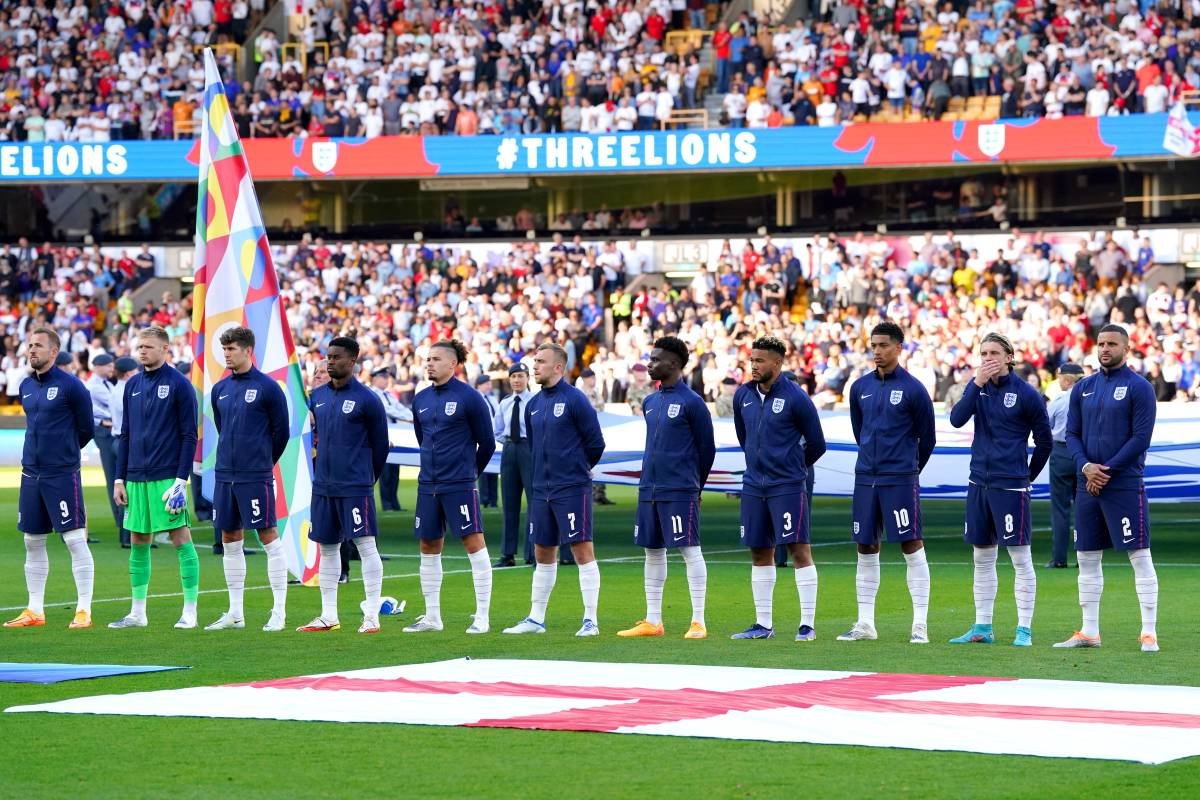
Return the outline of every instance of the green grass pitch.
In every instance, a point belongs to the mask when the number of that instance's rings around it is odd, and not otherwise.
[[[473,596],[467,562],[453,541],[447,549],[442,635],[404,635],[400,628],[422,610],[410,513],[381,514],[381,550],[386,553],[384,593],[408,600],[408,610],[374,637],[356,635],[361,583],[341,588],[342,631],[324,636],[291,632],[320,611],[317,590],[290,586],[287,633],[262,633],[270,606],[263,555],[248,558],[245,631],[173,631],[180,605],[176,560],[169,546],[154,551],[151,594],[149,629],[111,632],[103,626],[128,612],[127,555],[118,548],[102,490],[87,489],[97,570],[93,630],[68,631],[74,594],[66,548],[51,542],[48,623],[41,629],[0,630],[0,661],[181,664],[192,670],[45,685],[0,684],[0,708],[86,695],[205,685],[462,657],[542,658],[983,675],[1199,685],[1200,626],[1194,603],[1200,595],[1200,556],[1195,543],[1200,504],[1152,507],[1154,549],[1161,585],[1159,655],[1138,652],[1138,610],[1127,560],[1109,554],[1102,614],[1103,650],[1053,650],[1049,646],[1079,626],[1074,570],[1042,570],[1049,553],[1047,505],[1035,504],[1035,552],[1039,583],[1032,651],[1008,646],[1015,623],[1011,566],[1001,557],[995,646],[945,645],[973,621],[969,548],[961,542],[962,503],[927,502],[924,515],[932,578],[929,647],[909,646],[910,607],[899,548],[885,546],[875,644],[833,641],[854,619],[854,550],[848,542],[848,500],[817,498],[813,536],[820,580],[816,643],[792,642],[799,611],[790,572],[781,575],[776,591],[777,640],[733,642],[727,636],[753,622],[748,555],[737,546],[737,503],[720,496],[705,496],[701,527],[709,560],[708,641],[683,641],[691,610],[681,561],[672,556],[665,600],[666,638],[622,641],[613,634],[644,615],[640,550],[632,545],[633,489],[612,488],[617,505],[596,510],[596,547],[602,571],[599,639],[574,639],[582,609],[573,568],[562,568],[550,608],[547,635],[535,637],[466,636]],[[0,771],[4,798],[84,798],[341,797],[693,797],[1030,797],[1195,797],[1200,785],[1200,758],[1151,767],[1128,763],[661,737],[414,726],[21,714],[0,716],[5,765]],[[521,619],[528,610],[530,571],[513,568],[496,572],[492,616],[494,632]],[[25,604],[21,539],[12,525],[0,542],[0,605],[9,619]],[[196,528],[201,555],[200,623],[208,624],[226,608],[221,560],[209,554],[210,527]],[[0,489],[0,519],[15,520],[16,489]],[[486,511],[492,555],[498,551],[501,523],[498,511]],[[415,484],[402,483],[402,504],[412,509]]]

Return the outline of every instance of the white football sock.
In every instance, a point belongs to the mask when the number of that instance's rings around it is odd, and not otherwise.
[[[46,535],[38,535],[24,534],[26,553],[24,569],[28,593],[28,609],[37,614],[44,614],[44,595],[49,569],[49,565],[47,552]]]
[[[273,541],[263,545],[267,558],[267,575],[273,598],[273,612],[284,613],[286,608],[287,584],[287,566],[285,545],[282,538],[277,538]]]
[[[548,564],[537,563],[535,569],[532,580],[532,598],[529,618],[544,625],[549,600],[556,581],[558,564],[556,560]]]
[[[1031,628],[1034,614],[1036,595],[1036,577],[1030,545],[1007,548],[1015,571],[1014,588],[1014,594],[1017,610],[1019,627]]]
[[[441,559],[441,554],[421,554],[419,573],[420,585],[425,604],[425,617],[427,621],[441,623],[440,604],[440,595],[443,578],[443,569]]]
[[[1128,552],[1128,557],[1135,574],[1135,586],[1141,609],[1142,629],[1143,634],[1156,635],[1156,622],[1158,595],[1158,579],[1149,548],[1146,548]]]
[[[645,552],[644,577],[644,585],[646,601],[646,613],[645,620],[651,624],[658,625],[662,623],[662,601],[667,574],[667,558],[665,549],[653,549],[647,548]]]
[[[225,579],[227,583],[229,599],[229,616],[239,620],[243,618],[243,601],[246,572],[246,565],[244,551],[244,540],[224,543],[223,566]]]
[[[692,621],[704,625],[705,621],[706,589],[707,581],[707,567],[700,546],[690,546],[679,548],[685,564],[692,606]]]
[[[810,565],[795,570],[795,582],[799,597],[801,617],[800,624],[812,627],[815,623],[815,615],[818,586],[818,577],[815,565]]]
[[[776,567],[772,566],[752,566],[751,584],[756,616],[756,624],[766,628],[773,628],[773,593],[776,581]]]
[[[913,626],[926,625],[930,592],[930,574],[925,551],[923,547],[912,554],[905,554],[905,559],[907,563],[907,581],[913,606]]]
[[[598,598],[600,590],[600,572],[598,562],[594,560],[586,564],[578,564],[579,582],[583,605],[583,618],[598,623],[597,615],[598,603]]]
[[[77,591],[77,611],[86,611],[90,613],[93,593],[94,579],[94,560],[87,543],[87,534],[86,529],[80,528],[68,532],[63,535],[63,540],[69,551],[71,558],[73,575]]]
[[[490,614],[490,605],[493,581],[492,570],[488,551],[486,547],[467,555],[471,566],[476,602],[475,623],[489,622]]]
[[[383,574],[383,564],[378,551],[375,536],[361,536],[354,541],[360,555],[361,571],[364,588],[366,616],[376,618],[379,613]]]
[[[857,560],[856,585],[858,612],[858,621],[873,626],[875,622],[875,603],[880,581],[880,560],[879,553],[864,554],[859,552]]]
[[[1102,564],[1103,550],[1077,552],[1078,572],[1078,587],[1079,601],[1082,611],[1082,622],[1081,633],[1086,636],[1099,637],[1099,622],[1100,602],[1104,586]]]
[[[338,612],[338,582],[341,572],[340,544],[326,544],[320,543],[319,584],[322,608],[321,617],[328,622],[335,622],[339,621]]]
[[[992,625],[995,600],[998,588],[997,564],[998,550],[997,546],[983,547],[975,546],[973,550],[974,572],[973,587],[975,611],[975,624],[980,625]]]

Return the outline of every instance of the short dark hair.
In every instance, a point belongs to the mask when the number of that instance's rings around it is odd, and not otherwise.
[[[331,340],[326,348],[339,347],[347,351],[355,360],[359,357],[360,349],[358,342],[352,338],[344,336],[339,336]]]
[[[783,340],[773,336],[763,336],[755,340],[752,344],[752,350],[762,350],[777,353],[781,358],[786,356],[787,351],[787,347]]]
[[[654,342],[654,347],[674,355],[678,358],[681,368],[686,365],[689,359],[689,352],[687,346],[682,340],[677,337],[671,336],[666,336],[658,339]]]
[[[871,337],[882,335],[892,338],[896,343],[901,344],[905,341],[904,333],[900,326],[890,320],[886,320],[875,325],[871,332]]]
[[[234,327],[226,330],[219,336],[219,342],[222,346],[231,345],[238,345],[246,349],[253,349],[255,346],[255,338],[254,334],[250,329],[243,327]]]
[[[467,350],[464,344],[458,339],[440,340],[432,345],[432,347],[439,347],[450,350],[454,353],[458,364],[464,364],[467,358]]]
[[[1115,333],[1121,336],[1125,341],[1129,341],[1129,334],[1125,327],[1121,325],[1113,323],[1105,324],[1098,332],[1097,339],[1100,334],[1107,333]]]

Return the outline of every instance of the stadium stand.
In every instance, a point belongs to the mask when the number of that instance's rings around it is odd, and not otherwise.
[[[243,137],[446,135],[570,131],[595,132],[691,126],[836,125],[865,120],[899,122],[1164,112],[1175,100],[1192,101],[1200,84],[1195,3],[1175,0],[1094,3],[1018,0],[903,3],[892,0],[823,0],[815,17],[781,25],[699,0],[640,0],[608,4],[521,0],[480,4],[457,0],[378,3],[308,0],[305,26],[294,41],[282,41],[268,27],[256,27],[265,10],[263,0],[133,0],[120,4],[62,0],[19,0],[0,9],[1,139],[36,141],[97,141],[191,137],[204,81],[196,48],[217,45],[237,126]],[[250,64],[238,49],[253,33]]]
[[[1018,371],[1047,394],[1055,393],[1054,372],[1065,361],[1091,364],[1095,332],[1109,320],[1128,325],[1135,350],[1129,364],[1152,381],[1160,401],[1200,401],[1200,289],[1151,284],[1143,278],[1156,270],[1151,242],[1128,232],[1024,233],[1013,230],[996,252],[981,252],[982,235],[948,233],[898,237],[829,234],[809,240],[764,239],[735,248],[729,241],[708,267],[680,286],[665,283],[636,242],[565,240],[454,244],[329,243],[307,235],[297,244],[275,246],[276,264],[306,378],[313,381],[324,345],[336,335],[354,334],[363,346],[363,370],[390,369],[392,390],[406,402],[424,380],[423,358],[431,342],[453,335],[468,345],[467,378],[488,372],[502,385],[507,365],[526,355],[541,341],[556,340],[569,350],[572,372],[591,366],[610,401],[622,403],[655,338],[668,331],[684,338],[696,352],[689,380],[710,402],[719,399],[723,379],[742,380],[750,342],[762,333],[782,336],[793,344],[787,363],[823,408],[836,406],[845,387],[870,367],[865,340],[871,326],[886,316],[910,330],[908,365],[939,402],[950,399],[969,375],[972,353],[986,331],[1001,330],[1017,344]],[[26,368],[19,344],[32,322],[45,320],[60,330],[81,371],[97,352],[129,353],[130,333],[153,322],[168,328],[176,364],[190,363],[190,299],[169,296],[135,309],[131,289],[154,272],[148,247],[106,255],[97,247],[34,246],[23,240],[0,247],[0,321],[5,327],[1,356],[8,403]]]

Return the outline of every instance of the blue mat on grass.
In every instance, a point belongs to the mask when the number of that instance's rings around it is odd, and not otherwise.
[[[184,666],[160,666],[73,664],[0,662],[0,682],[11,682],[49,684],[65,681],[141,673],[186,669],[191,668]]]

